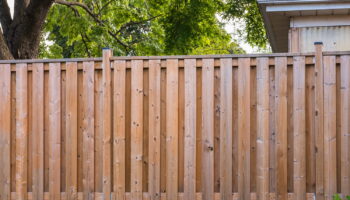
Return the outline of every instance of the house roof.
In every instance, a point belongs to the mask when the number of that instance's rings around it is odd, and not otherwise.
[[[334,15],[350,15],[350,0],[258,0],[258,4],[264,20],[269,40],[273,51],[276,52],[288,52],[288,33],[290,26],[290,18],[297,16],[311,16]]]

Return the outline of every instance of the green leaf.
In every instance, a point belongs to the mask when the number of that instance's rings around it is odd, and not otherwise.
[[[101,56],[101,47],[112,47],[116,56],[127,55],[204,54],[222,54],[245,53],[225,30],[224,25],[217,19],[218,14],[226,19],[242,19],[247,25],[240,30],[248,43],[262,48],[266,47],[267,41],[263,23],[256,2],[252,0],[121,0],[117,1],[103,0],[78,0],[83,3],[93,12],[94,18],[82,8],[76,6],[70,7],[54,4],[49,12],[44,31],[46,38],[41,44],[40,57],[76,57]]]

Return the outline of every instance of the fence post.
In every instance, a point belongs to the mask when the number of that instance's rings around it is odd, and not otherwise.
[[[111,198],[111,140],[111,84],[111,70],[110,59],[112,56],[112,50],[108,48],[104,48],[103,51],[102,69],[103,105],[102,113],[103,113],[102,119],[103,145],[102,150],[103,156],[102,154],[103,165],[102,163],[103,169],[102,175],[103,177],[103,191],[105,200],[110,200]]]
[[[315,100],[315,119],[316,153],[316,200],[324,200],[324,144],[323,121],[323,115],[324,117],[323,111],[324,107],[323,96],[323,79],[324,75],[323,68],[323,55],[322,51],[323,47],[323,42],[315,42]]]

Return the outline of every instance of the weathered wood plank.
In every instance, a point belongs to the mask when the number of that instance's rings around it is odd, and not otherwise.
[[[305,122],[306,142],[306,191],[315,191],[316,175],[315,166],[316,162],[315,153],[315,125],[315,97],[314,86],[315,82],[314,71],[314,67],[306,66],[305,76],[306,80],[305,86],[306,90],[305,91],[306,99],[305,104],[306,114],[305,112],[306,118]]]
[[[32,102],[33,110],[33,118],[32,120],[33,126],[32,125],[33,138],[33,185],[32,189],[33,193],[33,199],[43,199],[44,191],[44,105],[44,66],[42,63],[33,64],[33,80],[32,84],[33,88]]]
[[[239,158],[238,151],[238,67],[234,67],[233,69],[232,82],[232,131],[232,141],[233,139],[232,146],[232,171],[233,175],[232,182],[232,192],[237,194],[238,190],[238,162]]]
[[[179,83],[178,90],[179,91],[178,98],[178,106],[179,104],[178,111],[178,151],[178,167],[179,165],[178,172],[178,191],[183,192],[184,190],[184,170],[185,166],[184,162],[185,146],[185,141],[184,137],[185,131],[185,76],[184,69],[179,69],[179,75],[178,79]],[[196,122],[198,123],[198,119]]]
[[[143,122],[142,139],[143,140],[142,151],[143,158],[142,163],[142,191],[148,191],[148,173],[149,161],[148,157],[149,141],[148,142],[149,134],[149,106],[148,108],[149,102],[149,69],[143,71],[143,98],[142,102],[143,104],[142,113],[143,117],[142,118]],[[149,63],[149,61],[144,61],[143,64],[143,70],[145,65]]]
[[[27,88],[28,81],[27,68],[27,64],[17,64],[16,67],[16,193],[17,191],[16,199],[23,200],[27,199],[27,158],[28,154],[27,150],[28,136],[28,107],[27,103],[28,99],[27,100],[28,95]]]
[[[323,78],[324,71],[323,70],[323,64],[322,45],[316,45],[315,62],[315,127],[316,147],[317,151],[316,152],[316,198],[322,200],[324,199],[324,133],[323,129],[324,115],[324,101],[323,97],[324,93]]]
[[[220,76],[221,76],[220,89],[221,100],[220,105],[220,182],[220,186],[221,200],[232,200],[232,180],[233,176],[232,171],[232,135],[232,73],[232,59],[221,59]]]
[[[166,82],[167,78],[167,74],[166,69],[161,69],[161,97],[160,95],[161,101],[161,113],[160,117],[161,123],[160,121],[161,138],[161,142],[160,140],[161,146],[161,150],[160,154],[161,158],[160,163],[161,161],[161,169],[160,167],[161,172],[160,187],[161,191],[166,191],[167,172],[167,168],[166,163],[167,165],[166,156],[166,144],[167,146],[166,137],[167,134],[166,129],[166,106],[167,102],[166,101],[167,97],[166,90],[167,85]]]
[[[60,166],[61,158],[60,160],[61,136],[61,97],[60,90],[61,74],[60,63],[50,63],[49,80],[49,147],[50,145],[49,154],[49,185],[50,199],[60,199],[60,173],[61,171]]]
[[[268,58],[259,58],[257,61],[257,151],[259,155],[257,157],[257,198],[260,200],[265,200],[269,199],[269,73]]]
[[[142,174],[143,154],[142,149],[143,151],[143,61],[132,61],[131,82],[131,174],[130,178],[131,180],[131,198],[137,200],[142,200],[142,185],[143,179]]]
[[[220,97],[220,84],[221,80],[220,76],[221,72],[220,69],[214,69],[214,113],[215,111],[214,120],[214,157],[214,191],[216,192],[220,192],[220,142],[220,106],[221,102]],[[203,77],[204,79],[204,74]]]
[[[94,164],[94,106],[94,62],[83,62],[83,102],[81,102],[83,105],[83,139],[83,198],[89,200],[94,198]]]
[[[77,120],[78,118],[78,74],[77,63],[72,62],[66,64],[67,69],[66,78],[66,136],[67,140],[66,145],[66,186],[67,200],[75,200],[77,197],[78,188],[77,187],[78,169],[77,165],[78,163],[77,159],[78,155],[78,124]]]
[[[325,56],[324,59],[324,179],[325,199],[330,200],[332,199],[334,194],[337,193],[336,158],[336,84],[336,75],[335,56]]]
[[[50,105],[49,96],[49,73],[48,71],[44,71],[44,108],[47,108],[45,109],[44,110],[44,149],[46,149],[46,151],[44,151],[44,191],[49,191],[49,159],[50,153],[49,148],[50,142],[49,133],[50,135],[49,128],[49,103]],[[44,68],[49,66],[48,65],[48,64],[44,64]]]
[[[178,65],[178,59],[167,59],[166,84],[166,138],[166,166],[167,170],[166,185],[167,199],[177,200],[178,190],[178,106],[178,95],[179,97],[178,84],[179,86],[178,79],[179,72]]]
[[[113,167],[114,183],[113,187],[113,191],[115,194],[115,200],[124,199],[125,189],[126,189],[125,182],[126,177],[125,174],[125,142],[126,138],[125,133],[126,135],[125,128],[125,111],[126,103],[125,99],[126,93],[125,91],[126,87],[126,62],[122,60],[123,61],[114,61],[114,95],[113,93],[114,100],[113,104],[114,114],[114,129],[113,152],[114,160]]]
[[[196,179],[196,191],[201,191],[201,185],[202,179],[201,175],[201,171],[202,153],[201,155],[202,137],[202,89],[201,85],[202,81],[202,70],[197,68],[196,73],[196,169],[195,173]]]
[[[340,72],[341,76],[341,81],[340,79],[341,87],[341,97],[340,101],[341,107],[340,111],[341,119],[341,158],[341,193],[345,196],[350,195],[350,146],[349,148],[350,143],[349,138],[350,140],[350,133],[349,135],[350,129],[349,125],[350,115],[349,117],[350,111],[350,106],[349,102],[350,98],[350,56],[341,56]]]
[[[202,166],[201,170],[202,178],[202,200],[212,200],[214,197],[214,135],[214,75],[214,59],[203,59],[202,80]]]
[[[160,156],[161,152],[160,140],[161,142],[160,130],[161,118],[160,120],[161,98],[161,68],[160,64],[161,64],[160,60],[150,60],[149,63],[150,66],[149,71],[149,132],[149,165],[148,172],[149,185],[148,189],[150,197],[150,200],[160,200],[160,176],[161,158]]]
[[[61,119],[60,126],[60,147],[61,145],[60,152],[60,170],[61,168],[60,175],[60,191],[65,191],[66,187],[66,147],[65,149],[67,137],[66,139],[66,112],[67,111],[66,106],[66,71],[64,71],[60,70],[61,75],[60,76],[60,100],[61,98],[60,104],[61,116],[60,114]],[[66,63],[62,63],[61,68],[66,65]],[[31,76],[27,77],[31,79]],[[31,120],[31,118],[28,119]]]
[[[275,86],[276,90],[275,103],[275,109],[276,113],[275,117],[276,135],[277,143],[276,141],[277,155],[277,171],[276,175],[277,181],[276,180],[277,186],[277,191],[276,189],[277,196],[276,198],[280,200],[287,199],[287,151],[288,147],[287,140],[287,83],[287,61],[286,57],[280,57],[275,60],[276,64],[275,69]]]
[[[102,177],[103,191],[105,200],[111,200],[111,171],[112,173],[111,166],[111,136],[112,138],[111,130],[112,126],[111,113],[111,70],[110,58],[113,52],[109,49],[105,49],[103,52],[103,62],[102,66],[103,70],[102,72],[103,102],[102,108],[103,112],[102,121],[103,142],[102,147],[102,157],[103,165]]]
[[[293,85],[294,81],[293,80],[293,66],[289,67],[287,67],[287,117],[287,167],[287,190],[290,191],[294,191],[293,184],[293,170],[294,172],[293,165],[293,161],[294,157],[293,153],[294,149],[293,150],[294,144],[294,127],[293,123],[294,119],[293,104],[294,106]]]
[[[250,199],[250,59],[246,58],[239,58],[238,75],[238,153],[239,157],[238,164],[238,191],[240,198],[245,199]]]
[[[0,64],[0,97],[1,95],[0,104],[0,145],[1,149],[0,154],[0,166],[2,166],[0,172],[0,199],[9,200],[11,195],[11,187],[10,189],[11,183],[11,70],[9,64]]]
[[[293,76],[293,106],[294,118],[293,122],[294,128],[294,145],[293,149],[294,163],[294,176],[293,180],[294,194],[294,200],[302,200],[306,198],[306,148],[305,119],[305,57],[294,57]]]
[[[103,94],[102,71],[95,71],[95,76],[94,78],[95,82],[95,86],[94,107],[95,111],[94,115],[95,119],[95,139],[94,137],[95,143],[95,173],[94,171],[95,177],[95,191],[102,192],[103,188],[102,181],[102,175],[103,165],[102,167],[103,162],[103,158],[102,153],[103,155],[103,148],[102,150],[103,144]],[[80,77],[81,81],[82,83],[82,77],[81,79]],[[82,89],[79,88],[81,92]],[[78,84],[81,85],[83,84]]]
[[[250,124],[250,165],[252,166],[250,170],[250,191],[258,192],[257,191],[257,159],[257,140],[258,130],[257,126],[258,121],[257,112],[258,99],[257,94],[258,96],[257,87],[258,89],[257,78],[257,67],[253,67],[252,66],[250,74],[251,73],[250,93],[250,117],[251,115]],[[270,93],[270,99],[272,95]],[[269,70],[272,71],[272,68]]]
[[[196,185],[196,65],[196,59],[187,59],[183,62],[185,62],[185,107],[185,126],[184,141],[185,145],[184,160],[184,199],[187,200],[195,199]]]

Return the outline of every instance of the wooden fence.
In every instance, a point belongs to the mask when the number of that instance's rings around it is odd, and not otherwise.
[[[61,199],[152,200],[189,200],[276,199],[281,200],[330,199],[334,193],[350,194],[350,52],[322,52],[318,45],[315,54],[287,54],[228,56],[123,57],[112,57],[110,50],[105,50],[102,59],[0,61],[0,200],[16,199],[55,200]]]

